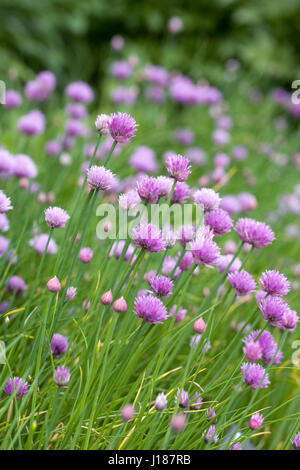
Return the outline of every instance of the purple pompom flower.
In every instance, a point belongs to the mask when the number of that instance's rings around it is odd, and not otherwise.
[[[136,246],[141,248],[149,252],[155,252],[164,251],[166,244],[163,238],[161,230],[156,226],[152,224],[140,224],[134,229],[133,234],[133,241]]]
[[[189,245],[195,263],[200,265],[204,265],[208,266],[216,263],[220,255],[220,250],[218,246],[215,242],[210,239],[205,238],[201,237],[196,237]]]
[[[165,176],[158,176],[156,179],[158,183],[159,187],[159,197],[162,197],[167,200],[172,188],[173,182],[174,181],[170,178]]]
[[[109,133],[108,124],[109,126],[110,116],[106,114],[101,114],[97,116],[95,123],[96,130],[97,130],[99,134],[104,135],[108,134]]]
[[[209,225],[210,227],[213,231],[215,236],[220,236],[225,233],[230,232],[231,228],[233,224],[232,220],[229,214],[225,211],[221,209],[217,209],[211,211],[206,214],[205,219],[205,224]]]
[[[232,287],[234,288],[235,292],[238,296],[242,296],[247,295],[255,291],[256,287],[256,284],[252,277],[247,271],[243,270],[239,271],[241,272],[237,271],[228,274],[228,280]]]
[[[154,294],[158,297],[168,297],[171,293],[173,286],[173,281],[168,278],[168,277],[160,275],[161,276],[156,276],[151,280],[150,281],[150,285]]]
[[[186,420],[185,415],[184,413],[180,413],[178,414],[173,416],[170,424],[172,431],[176,432],[180,432],[181,431],[185,428],[186,424]]]
[[[135,120],[128,114],[119,112],[111,115],[110,120],[108,124],[108,128],[112,138],[119,143],[127,143],[130,139],[134,137],[136,130],[137,125]]]
[[[252,389],[257,389],[260,384],[260,388],[267,388],[270,383],[268,373],[266,373],[264,368],[261,365],[252,363],[243,363],[241,370],[242,376],[243,374],[244,381],[247,385],[252,387]]]
[[[245,344],[243,351],[245,355],[250,362],[253,362],[261,358],[264,364],[268,365],[273,358],[273,365],[279,364],[282,358],[282,354],[279,350],[276,355],[277,348],[277,343],[275,342],[271,333],[267,331],[263,331],[261,334],[261,330],[256,330],[251,333],[245,338],[242,340]],[[276,354],[275,359],[274,357],[275,353]],[[259,338],[256,340],[257,336]]]
[[[92,167],[87,170],[87,179],[88,185],[92,190],[94,189],[98,190],[103,191],[109,190],[114,184],[115,178],[111,171],[102,166],[93,165]]]
[[[48,234],[41,234],[34,237],[34,238],[30,240],[29,245],[33,247],[36,252],[41,255],[42,255],[46,248],[47,243],[49,236]],[[57,253],[58,248],[56,243],[53,238],[51,238],[47,249],[47,254],[53,254]]]
[[[54,334],[51,341],[50,345],[53,357],[56,358],[64,354],[66,351],[68,347],[68,342],[66,337],[60,334]]]
[[[251,416],[249,423],[249,427],[253,430],[260,428],[263,423],[264,419],[263,416],[259,413],[255,413],[255,414]]]
[[[17,127],[19,131],[29,136],[37,135],[43,133],[45,129],[45,121],[46,123],[45,117],[41,111],[37,110],[32,110],[27,114],[20,117],[17,124]]]
[[[261,276],[260,281],[260,285],[263,291],[271,295],[276,296],[284,296],[289,292],[290,288],[290,284],[286,277],[278,271],[274,270],[266,270]]]
[[[159,196],[159,191],[160,189],[159,184],[155,178],[147,176],[143,176],[138,180],[137,185],[137,191],[140,198],[150,204],[154,204],[157,203]]]
[[[6,290],[9,292],[14,292],[18,295],[20,295],[27,287],[25,281],[20,276],[14,275],[9,278],[9,279],[6,283]]]
[[[63,228],[70,217],[69,216],[65,210],[59,207],[50,207],[45,210],[45,219],[48,226],[52,228]]]
[[[8,248],[10,243],[8,239],[1,235],[0,236],[0,257],[2,257],[5,252],[6,252]]]
[[[188,271],[189,269],[192,265],[194,261],[193,260],[193,256],[191,252],[189,251],[187,251],[182,258],[179,264],[179,266],[180,270],[184,271]]]
[[[124,406],[121,411],[120,414],[123,421],[126,422],[130,420],[134,417],[134,408],[132,404],[128,404]]]
[[[72,286],[71,286],[67,289],[66,296],[66,301],[68,302],[72,301],[75,297],[77,292],[77,288]]]
[[[234,260],[232,263],[233,256],[232,254],[226,254],[228,255],[224,255],[220,256],[216,264],[218,269],[220,273],[224,272],[227,269],[231,262],[232,262],[231,266],[229,267],[228,272],[229,273],[233,273],[237,271],[241,268],[242,264],[241,260],[238,257],[234,259]]]
[[[281,321],[285,312],[289,310],[288,304],[279,297],[269,296],[262,300],[262,301],[259,305],[260,310],[263,317],[266,321],[270,323],[271,326],[280,326]]]
[[[177,323],[181,321],[185,318],[187,311],[187,310],[181,307],[178,308],[177,305],[173,305],[169,313],[170,313],[170,317],[173,317],[175,314],[176,312],[176,317],[175,322]]]
[[[58,366],[55,370],[53,375],[53,379],[54,381],[59,387],[63,387],[67,386],[70,380],[70,374],[69,369],[65,366]]]
[[[256,248],[260,249],[272,243],[275,238],[275,236],[273,232],[269,226],[262,222],[259,222],[253,219],[247,218],[241,218],[236,222],[235,230],[238,234],[241,240],[245,243],[252,245]]]
[[[192,225],[184,225],[178,228],[178,240],[181,246],[185,247],[188,242],[191,241],[195,233],[195,227]]]
[[[68,97],[76,102],[79,102],[88,103],[92,101],[94,96],[93,92],[90,86],[86,83],[82,81],[77,81],[69,84],[66,88],[65,92]]]
[[[292,445],[295,450],[300,450],[300,432],[298,432],[294,437],[294,439],[292,441]]]
[[[130,166],[140,172],[152,173],[156,172],[157,168],[157,164],[155,152],[149,147],[145,146],[138,146],[134,151],[130,157],[129,162]]]
[[[6,232],[7,231],[8,231],[10,226],[9,221],[5,213],[1,213],[0,211],[0,231]]]
[[[194,200],[196,205],[203,207],[204,212],[208,212],[210,211],[217,210],[219,207],[221,200],[218,193],[216,193],[213,189],[207,188],[202,188],[201,190],[197,190],[194,194]]]
[[[292,332],[296,329],[299,319],[298,315],[297,315],[296,311],[292,310],[288,309],[290,310],[285,311],[281,320],[280,327],[280,329],[287,330],[290,332]]]
[[[173,194],[171,198],[171,203],[174,204],[184,204],[187,200],[190,194],[190,190],[188,185],[184,182],[177,182],[174,189]]]
[[[16,177],[21,178],[35,178],[37,175],[37,168],[34,162],[29,156],[23,154],[19,154],[15,156],[13,172]]]
[[[257,342],[251,341],[247,341],[244,347],[243,348],[243,352],[246,358],[249,362],[255,362],[260,359],[261,359],[262,355],[262,349],[258,341]]]
[[[159,393],[161,394],[158,394],[155,401],[155,405],[154,405],[156,410],[158,411],[162,411],[166,408],[167,404],[167,402],[166,395],[163,393]]]
[[[179,406],[182,408],[187,408],[189,404],[189,397],[187,392],[183,389],[181,390],[178,388],[175,398],[175,402],[176,404],[179,400]]]
[[[135,301],[135,305],[134,312],[137,317],[143,319],[147,322],[153,324],[159,324],[166,320],[168,316],[167,317],[167,312],[166,308],[162,302],[157,298],[152,295],[147,296],[140,296],[136,297]]]
[[[78,255],[78,259],[83,263],[86,264],[90,262],[93,256],[93,251],[88,247],[85,247],[81,248]]]
[[[27,393],[28,383],[24,380],[17,377],[12,378],[9,378],[5,387],[4,388],[4,392],[8,395],[12,395],[14,392],[14,390],[18,390],[17,391],[16,395],[18,399],[22,397]]]
[[[14,208],[11,206],[11,202],[10,198],[6,196],[4,192],[1,189],[0,192],[0,214],[2,214]]]
[[[186,181],[191,171],[190,169],[191,167],[189,160],[185,157],[181,155],[177,154],[179,155],[169,155],[166,160],[166,166],[168,173],[169,177],[173,178],[177,181],[182,182]]]
[[[4,105],[6,109],[12,109],[17,108],[21,105],[22,101],[21,95],[16,91],[12,89],[8,90],[6,90],[5,97],[5,105]]]

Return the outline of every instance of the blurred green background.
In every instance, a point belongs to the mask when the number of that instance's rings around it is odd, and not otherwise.
[[[109,42],[112,36],[119,33],[125,37],[127,46],[137,50],[146,50],[148,60],[197,75],[202,74],[217,81],[227,59],[234,57],[240,61],[247,73],[254,77],[255,81],[263,79],[267,86],[290,85],[291,81],[300,77],[300,0],[171,0],[111,0],[0,0],[0,49],[1,59],[0,70],[2,78],[12,68],[28,79],[32,73],[46,68],[54,71],[61,86],[72,79],[77,78],[88,80],[91,84],[100,82],[104,72],[106,58],[109,52]],[[177,37],[169,37],[167,29],[167,21],[172,16],[180,16],[184,23],[184,29]]]

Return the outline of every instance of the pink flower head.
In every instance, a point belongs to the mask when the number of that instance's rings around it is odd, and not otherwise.
[[[47,283],[47,287],[50,292],[56,293],[60,291],[61,290],[61,286],[60,282],[56,276],[52,277]]]
[[[224,255],[220,256],[216,264],[218,269],[220,273],[224,272],[230,264],[233,258],[233,254],[226,254],[228,255]],[[242,264],[241,260],[237,257],[238,258],[235,258],[228,270],[228,273],[233,273],[237,271],[241,268]]]
[[[136,297],[135,302],[134,314],[139,318],[143,319],[147,322],[153,324],[159,324],[164,322],[167,318],[167,312],[166,308],[159,298],[157,298],[152,295],[146,296],[143,295]]]
[[[177,323],[181,321],[185,318],[187,311],[187,310],[181,307],[177,307],[177,305],[173,305],[169,313],[170,313],[170,317],[172,317],[176,314],[175,322]]]
[[[67,86],[65,91],[67,96],[74,101],[78,102],[87,103],[91,102],[94,98],[94,94],[90,86],[86,83],[82,81],[78,81],[71,83]]]
[[[236,222],[235,230],[238,234],[240,238],[244,243],[248,243],[259,249],[264,247],[272,243],[275,238],[275,236],[273,232],[269,226],[262,222],[259,222],[253,219],[247,218],[241,218]]]
[[[98,115],[96,120],[95,123],[96,130],[100,133],[98,134],[104,135],[109,133],[108,124],[109,126],[110,116],[105,114],[101,114],[99,115]]]
[[[72,286],[71,286],[67,289],[66,296],[66,301],[68,302],[72,301],[75,297],[77,292],[77,288]]]
[[[130,166],[140,172],[152,173],[156,172],[157,168],[156,154],[150,147],[144,146],[138,146],[134,151],[130,157],[129,162]]]
[[[233,224],[232,220],[229,214],[225,211],[221,209],[217,209],[211,211],[206,214],[205,219],[205,224],[209,225],[210,227],[213,231],[215,236],[221,236],[222,234],[230,232],[231,228]]]
[[[32,110],[27,114],[20,117],[17,123],[17,129],[21,132],[29,136],[41,134],[45,131],[45,117],[41,111],[37,110]]]
[[[177,154],[179,155],[171,155],[167,157],[166,162],[166,166],[168,173],[169,177],[173,178],[177,181],[182,182],[186,181],[191,171],[190,170],[191,166],[189,160],[185,157],[181,155]]]
[[[156,226],[152,224],[140,224],[134,229],[133,234],[133,241],[136,246],[144,249],[149,252],[155,252],[164,251],[166,246],[165,240],[163,238],[161,230]]]
[[[15,90],[11,90],[6,90],[5,97],[5,105],[4,105],[6,109],[12,109],[17,108],[21,105],[22,101],[22,98],[20,94]]]
[[[8,198],[2,190],[0,190],[0,214],[2,214],[8,211],[13,209],[13,206],[11,205],[11,201],[9,196]]]
[[[196,204],[202,207],[203,207],[204,212],[212,211],[218,209],[220,204],[221,200],[218,193],[216,193],[213,189],[207,188],[202,188],[201,190],[197,190],[194,195],[194,199],[195,203]]]
[[[46,248],[47,243],[49,235],[47,234],[41,234],[34,237],[34,238],[30,240],[29,245],[33,247],[36,252],[41,255],[42,255]],[[53,238],[51,238],[47,249],[47,254],[53,254],[57,253],[58,248],[56,243]]]
[[[257,201],[254,195],[249,193],[243,192],[238,195],[238,200],[240,204],[241,210],[243,212],[248,212],[253,210],[256,209],[257,205]]]
[[[125,313],[127,310],[127,304],[125,299],[123,298],[125,297],[122,297],[114,301],[113,306],[114,310],[118,313]]]
[[[184,182],[180,182],[178,181],[175,186],[172,197],[171,198],[171,203],[174,204],[184,204],[188,198],[190,194],[190,190],[188,185]]]
[[[91,260],[93,256],[93,251],[88,247],[85,247],[81,248],[78,255],[78,259],[85,264],[89,263]]]
[[[65,210],[59,207],[50,207],[45,210],[45,219],[48,226],[52,228],[63,228],[70,217],[69,216]]]
[[[28,389],[27,391],[29,385],[28,384],[25,380],[21,379],[18,377],[14,377],[13,379],[9,378],[5,387],[4,388],[4,392],[8,395],[12,395],[14,392],[14,390],[18,390],[17,391],[16,395],[18,399],[22,397],[27,393]]]
[[[19,154],[15,156],[14,161],[14,165],[13,172],[16,177],[21,178],[35,178],[37,175],[37,168],[35,164],[32,159],[28,156],[23,154]]]
[[[137,191],[140,198],[150,204],[154,204],[158,201],[159,195],[159,184],[155,178],[147,176],[143,176],[138,180],[137,185]]]
[[[183,271],[188,271],[191,266],[192,266],[193,262],[193,256],[191,252],[189,251],[187,251],[182,258],[179,264],[179,268]]]
[[[253,430],[260,428],[263,423],[264,419],[263,416],[259,413],[255,413],[255,414],[251,416],[249,423],[249,427]]]
[[[127,143],[130,139],[134,137],[136,130],[137,125],[136,122],[129,114],[125,113],[118,112],[111,115],[110,120],[108,124],[108,128],[111,136],[116,142],[121,143]]]
[[[167,404],[167,400],[165,394],[163,393],[161,393],[157,395],[155,402],[155,409],[158,411],[162,411],[166,408]]]
[[[55,370],[53,375],[53,379],[54,381],[59,387],[63,387],[67,386],[70,380],[70,374],[69,369],[65,366],[58,366]]]
[[[228,274],[228,280],[232,287],[234,288],[235,292],[238,296],[242,296],[247,295],[255,291],[256,287],[256,284],[252,277],[247,271],[243,270],[239,271],[237,271]]]
[[[160,275],[161,276],[156,276],[152,279],[150,281],[150,285],[153,292],[157,297],[168,297],[171,293],[173,286],[173,281],[168,278],[168,277]]]
[[[54,358],[55,358],[59,357],[65,353],[68,347],[68,341],[66,337],[60,334],[54,334],[51,341],[50,345],[52,354]]]
[[[270,295],[277,296],[284,296],[289,292],[290,288],[290,284],[285,275],[281,274],[279,271],[273,270],[266,270],[261,276],[260,281],[260,285],[263,291],[264,291]]]
[[[22,293],[27,287],[25,281],[20,276],[14,275],[9,278],[9,279],[6,283],[6,290],[9,292],[14,292],[18,295],[22,294]]]
[[[184,225],[178,228],[178,240],[181,246],[185,247],[188,242],[191,241],[195,233],[195,227],[192,225]]]
[[[198,237],[196,236],[195,240],[191,241],[189,245],[195,263],[201,265],[206,265],[208,266],[217,262],[220,255],[220,250],[218,246],[215,242],[208,238]]]
[[[165,176],[158,176],[156,179],[157,182],[159,186],[159,197],[162,197],[167,200],[172,188],[173,182],[174,181],[170,178]]]
[[[289,309],[288,304],[279,297],[271,296],[267,296],[269,297],[264,298],[259,305],[260,310],[263,317],[266,321],[270,323],[271,326],[280,326],[283,316]]]
[[[126,422],[130,420],[134,417],[134,408],[132,404],[126,404],[122,409],[120,414],[123,421]]]
[[[296,329],[299,319],[298,315],[297,315],[296,311],[292,310],[289,309],[284,312],[280,324],[280,329],[287,330],[290,332],[292,332]]]
[[[260,384],[260,388],[267,388],[270,383],[268,373],[266,373],[264,368],[261,365],[252,363],[243,363],[241,370],[244,380],[244,381],[247,385],[252,387],[252,389],[257,389]]]
[[[87,171],[87,178],[88,186],[92,189],[103,191],[109,190],[114,184],[115,178],[111,171],[106,169],[105,167],[101,166],[94,165],[89,169]]]
[[[181,413],[177,414],[172,417],[170,425],[173,432],[178,432],[182,431],[185,428],[186,424],[186,420],[185,415],[184,413]]]
[[[179,400],[179,406],[182,408],[187,408],[189,404],[189,397],[187,392],[183,389],[181,390],[178,388],[175,398],[175,402],[176,404]]]
[[[211,425],[208,429],[204,434],[204,439],[206,443],[209,443],[214,444],[218,441],[219,437],[217,433],[214,425]]]
[[[126,79],[130,77],[132,73],[132,68],[129,62],[127,61],[116,61],[111,65],[110,70],[110,72],[112,76],[118,79],[122,80]]]
[[[300,432],[298,432],[294,437],[294,439],[292,441],[292,445],[295,450],[300,450]]]

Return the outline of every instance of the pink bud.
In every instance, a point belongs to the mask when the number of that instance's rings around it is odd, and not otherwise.
[[[101,299],[100,299],[102,304],[105,305],[110,305],[112,303],[113,297],[111,290],[108,291],[102,294]]]
[[[20,188],[25,190],[28,189],[29,185],[29,182],[27,178],[21,178],[19,181],[19,186]]]
[[[127,404],[122,408],[121,413],[120,413],[123,420],[124,421],[128,421],[133,418],[134,414],[134,408],[132,404]]]
[[[49,291],[55,293],[60,291],[61,289],[61,285],[57,277],[55,276],[47,282],[47,287]]]
[[[103,227],[104,231],[105,232],[109,232],[111,230],[112,226],[111,221],[110,223],[109,221],[105,223]]]
[[[118,313],[125,313],[127,310],[127,304],[124,298],[125,297],[122,297],[118,299],[113,303],[113,306],[114,310]]]
[[[186,421],[184,413],[181,413],[174,416],[173,417],[171,421],[171,427],[174,432],[178,432],[183,430],[186,425]]]
[[[82,308],[85,309],[85,312],[88,312],[89,308],[90,308],[91,302],[86,299],[83,301]]]
[[[78,256],[79,260],[86,264],[90,262],[93,256],[93,251],[88,247],[84,247],[79,251],[79,255]]]
[[[38,195],[38,199],[37,197],[39,203],[45,203],[47,199],[46,194],[44,192],[40,192]]]
[[[194,331],[200,334],[202,334],[205,330],[206,328],[206,324],[202,318],[200,316],[194,323],[193,327]]]

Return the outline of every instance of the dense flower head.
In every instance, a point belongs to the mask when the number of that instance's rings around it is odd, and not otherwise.
[[[182,258],[179,263],[179,268],[183,271],[188,271],[191,266],[192,266],[193,262],[193,256],[191,252],[189,251],[187,251]]]
[[[138,146],[131,155],[129,161],[130,166],[140,172],[152,173],[156,172],[157,168],[156,154],[150,147],[144,146]]]
[[[145,176],[140,177],[138,181],[137,182],[137,191],[140,198],[150,204],[155,204],[158,200],[160,187],[159,189],[159,184],[156,179],[157,178],[150,177],[145,175]]]
[[[167,200],[172,188],[173,182],[174,181],[170,178],[165,176],[158,176],[156,179],[159,186],[159,197],[162,197]]]
[[[50,207],[45,210],[45,219],[48,226],[52,228],[63,228],[70,217],[69,216],[65,210],[59,207]]]
[[[136,297],[135,301],[135,305],[134,312],[137,317],[143,319],[147,322],[153,324],[159,324],[166,320],[168,316],[167,317],[167,312],[166,308],[160,299],[152,295],[144,296],[145,295]]]
[[[108,124],[108,128],[111,136],[116,142],[121,143],[127,143],[130,139],[134,137],[136,131],[137,125],[135,120],[129,114],[125,113],[117,112],[119,113],[114,113],[110,116],[110,120]]]
[[[78,259],[83,263],[85,264],[90,262],[93,256],[93,251],[88,247],[85,247],[81,248],[78,255]]]
[[[271,326],[280,326],[281,321],[285,312],[289,310],[288,304],[279,297],[271,296],[267,296],[269,297],[264,298],[259,305],[260,310],[263,317],[266,321],[270,323]]]
[[[294,437],[292,441],[292,445],[295,450],[300,450],[300,432],[298,432]]]
[[[122,209],[126,211],[127,211],[135,207],[139,204],[141,203],[141,199],[136,189],[132,189],[123,194],[122,193],[119,197],[119,204]]]
[[[197,190],[194,194],[194,198],[195,204],[199,205],[199,206],[203,207],[204,212],[212,211],[218,209],[221,202],[221,198],[220,198],[218,193],[216,193],[213,189],[207,188],[202,188],[201,190]]]
[[[184,204],[187,200],[190,194],[190,189],[188,185],[184,182],[180,182],[178,181],[175,186],[172,197],[171,198],[171,203],[174,204]]]
[[[19,276],[15,275],[12,275],[6,282],[6,290],[9,292],[16,292],[17,295],[21,294],[27,287],[25,282],[23,278]]]
[[[79,103],[70,103],[66,106],[65,110],[66,114],[72,118],[75,119],[83,119],[87,116],[88,112],[86,108],[83,104]]]
[[[0,190],[0,214],[2,214],[8,211],[13,209],[13,206],[11,205],[11,201],[9,196],[8,198],[2,190]]]
[[[134,408],[132,404],[126,404],[121,410],[120,414],[123,421],[126,422],[133,418],[134,414]]]
[[[178,240],[181,246],[185,247],[188,242],[192,239],[195,233],[195,227],[192,225],[182,225],[184,226],[180,226],[177,232],[178,236]]]
[[[111,171],[102,166],[93,165],[92,167],[87,170],[87,178],[88,186],[92,189],[103,191],[109,190],[114,184],[115,178]]]
[[[41,134],[44,132],[46,122],[45,117],[41,111],[37,110],[33,110],[26,114],[20,117],[17,124],[17,129],[21,132],[29,136]]]
[[[132,68],[129,62],[127,61],[116,61],[111,65],[110,70],[110,72],[112,76],[118,79],[122,80],[128,78],[129,78],[132,73]]]
[[[168,81],[169,75],[166,69],[160,66],[151,65],[147,65],[144,70],[144,76],[145,80],[146,80],[160,86],[164,86],[166,85]]]
[[[135,245],[149,252],[155,252],[164,251],[166,246],[165,240],[163,238],[161,230],[156,226],[152,224],[140,224],[134,229],[132,238]]]
[[[157,297],[168,297],[171,293],[173,286],[173,281],[171,280],[167,277],[162,275],[157,275],[159,276],[155,276],[151,281],[150,279],[150,285],[153,292]]]
[[[171,422],[170,424],[172,431],[176,432],[180,432],[181,431],[185,428],[186,424],[186,420],[185,415],[184,413],[180,413],[175,415],[171,418]]]
[[[92,101],[94,96],[94,94],[90,86],[86,83],[82,81],[77,81],[69,84],[66,88],[65,92],[67,96],[71,99],[76,102],[88,103]]]
[[[252,245],[256,248],[262,248],[272,243],[275,238],[275,236],[273,232],[269,226],[262,222],[257,221],[253,219],[247,218],[241,218],[236,222],[235,230],[238,234],[241,240],[245,243]]]
[[[4,388],[4,392],[8,395],[12,395],[13,394],[16,389],[17,391],[16,395],[18,399],[22,397],[27,393],[29,385],[26,381],[18,377],[14,377],[13,379],[9,378]]]
[[[41,255],[42,255],[44,251],[46,248],[49,236],[48,234],[41,234],[34,237],[30,240],[29,245],[33,247],[36,252]],[[47,250],[47,254],[53,254],[57,253],[58,249],[57,245],[53,238],[51,238],[48,244]]]
[[[278,271],[274,270],[267,270],[262,274],[259,282],[262,290],[271,295],[280,296],[284,296],[289,292],[290,288],[290,284],[285,275],[284,275]]]
[[[65,366],[58,366],[55,370],[53,375],[53,379],[54,381],[59,387],[63,387],[67,386],[70,380],[70,374],[69,369]]]
[[[270,383],[268,373],[266,373],[264,368],[261,365],[252,363],[243,363],[241,370],[243,377],[244,381],[247,385],[252,387],[252,389],[257,389],[260,384],[260,388],[267,388]]]
[[[0,257],[2,257],[5,252],[6,252],[8,248],[10,243],[8,239],[5,237],[1,235],[0,236]]]
[[[22,97],[21,96],[16,90],[10,89],[8,90],[6,90],[5,97],[5,108],[10,109],[17,108],[21,105],[22,101]]]
[[[249,422],[249,426],[252,430],[256,430],[256,429],[260,428],[263,423],[264,419],[262,415],[260,413],[256,413],[252,415]]]
[[[231,215],[233,215],[239,212],[240,212],[241,208],[240,203],[237,197],[232,195],[227,195],[223,197],[221,203],[220,202],[220,207]]]
[[[243,351],[246,357],[250,362],[254,362],[260,359],[264,362],[267,366],[273,358],[273,364],[275,365],[279,364],[282,358],[282,352],[277,350],[277,344],[274,339],[271,333],[268,331],[255,330],[242,340],[245,344]]]
[[[228,274],[228,280],[232,287],[234,288],[235,292],[238,296],[242,296],[247,295],[255,291],[256,287],[256,284],[254,280],[250,274],[246,271],[244,270],[240,270],[242,271],[236,271]]]
[[[17,154],[14,159],[14,163],[13,172],[14,176],[18,177],[19,178],[34,178],[36,177],[38,172],[35,164],[33,160],[28,156],[24,154]]]
[[[287,330],[292,333],[296,328],[299,320],[299,318],[296,311],[290,309],[285,311],[281,320],[280,325],[280,329]]]
[[[237,271],[241,268],[242,264],[241,260],[237,257],[233,260],[234,257],[233,254],[227,254],[225,255],[221,255],[218,260],[216,264],[219,271],[221,273],[223,272],[228,268],[228,274],[229,273],[233,273]],[[230,264],[229,269],[228,267]]]
[[[10,224],[8,219],[5,213],[1,213],[0,211],[0,231],[1,231],[5,232],[9,230]]]
[[[205,224],[209,225],[210,227],[213,231],[215,236],[219,236],[230,231],[233,224],[232,220],[230,216],[227,212],[222,209],[218,209],[208,212],[205,216]]]
[[[59,280],[55,275],[54,277],[50,279],[47,283],[47,287],[50,292],[55,293],[59,292],[61,289],[61,285]]]
[[[155,403],[155,409],[158,411],[162,411],[166,408],[167,404],[167,402],[166,395],[163,393],[159,393],[156,398]]]
[[[177,323],[181,321],[185,318],[187,311],[187,310],[181,307],[176,306],[178,305],[173,305],[171,309],[170,310],[170,317],[172,317],[176,314],[175,322]]]
[[[67,289],[66,296],[66,301],[68,302],[72,301],[75,297],[77,292],[77,288],[72,286],[71,286]]]
[[[220,255],[220,250],[217,244],[213,240],[196,236],[196,237],[189,245],[189,249],[191,250],[193,257],[195,263],[201,265],[206,265],[208,266],[217,262]]]
[[[216,429],[214,425],[212,425],[207,429],[209,430],[205,431],[203,435],[204,437],[205,442],[208,443],[214,444],[218,441],[219,437],[217,433],[216,434]]]
[[[14,162],[14,158],[11,154],[11,153],[6,150],[2,148],[0,148],[0,175],[1,179],[5,179],[9,177],[13,172]]]
[[[242,213],[243,212],[248,212],[253,210],[256,209],[257,205],[257,201],[254,195],[246,192],[245,192],[238,194],[238,198],[240,205]]]
[[[178,403],[181,408],[187,408],[189,404],[189,397],[188,392],[186,392],[183,388],[182,390],[178,388],[175,398],[175,403],[179,402]]]
[[[95,123],[96,130],[102,135],[105,135],[109,133],[108,124],[109,126],[110,116],[106,114],[101,114],[97,116]]]
[[[166,166],[168,173],[169,177],[173,178],[177,181],[182,182],[186,181],[191,171],[191,166],[189,160],[185,157],[181,155],[177,154],[178,155],[169,155],[166,160]]]
[[[52,354],[54,358],[56,358],[64,354],[66,351],[68,347],[68,341],[66,337],[60,334],[57,333],[53,335],[50,345]]]

